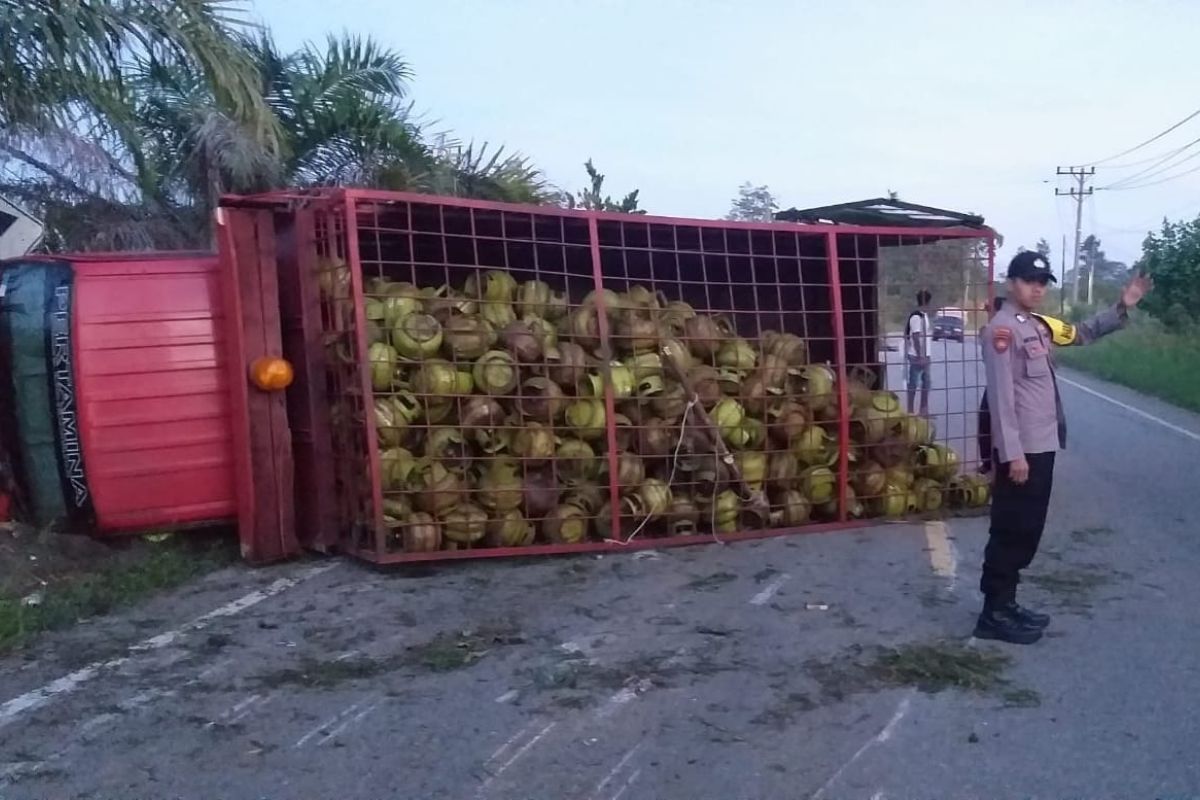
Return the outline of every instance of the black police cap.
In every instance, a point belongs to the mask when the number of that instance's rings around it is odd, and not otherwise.
[[[1057,282],[1056,278],[1051,271],[1050,265],[1046,257],[1036,251],[1024,251],[1016,255],[1010,262],[1007,272],[1007,279],[1019,278],[1027,280],[1047,280]]]

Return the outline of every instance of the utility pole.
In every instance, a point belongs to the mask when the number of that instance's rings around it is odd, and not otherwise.
[[[1078,188],[1072,188],[1066,191],[1055,188],[1055,196],[1072,196],[1077,204],[1076,215],[1074,257],[1075,276],[1072,285],[1072,304],[1078,303],[1079,297],[1081,264],[1080,259],[1082,209],[1084,198],[1094,193],[1094,187],[1085,187],[1085,182],[1095,174],[1095,167],[1086,168],[1080,167],[1058,167],[1056,172],[1058,176],[1068,175],[1077,180]]]

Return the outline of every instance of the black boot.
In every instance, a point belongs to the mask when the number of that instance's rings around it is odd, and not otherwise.
[[[973,635],[980,639],[996,640],[1016,644],[1031,644],[1042,638],[1042,629],[1029,624],[1014,612],[1015,603],[1010,601],[1006,603],[986,603],[983,611],[980,615]]]
[[[1041,630],[1045,629],[1048,625],[1051,619],[1049,615],[1026,608],[1020,605],[1014,601],[1008,609],[1012,615],[1024,622],[1027,626]]]

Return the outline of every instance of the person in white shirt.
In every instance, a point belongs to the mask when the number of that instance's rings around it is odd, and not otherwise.
[[[916,294],[917,308],[908,317],[905,328],[905,344],[908,369],[907,392],[907,412],[913,414],[917,385],[921,386],[920,414],[924,417],[929,415],[929,397],[931,386],[929,346],[930,340],[930,321],[928,313],[932,297],[928,290],[921,290]]]

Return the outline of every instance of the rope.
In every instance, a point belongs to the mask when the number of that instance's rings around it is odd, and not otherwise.
[[[686,406],[681,423],[680,436],[674,450],[671,470],[666,486],[671,487],[674,481],[679,461],[680,451],[685,438],[687,424],[689,415],[694,407],[699,401],[698,395],[694,394]],[[651,520],[651,515],[648,513],[626,540],[622,540],[609,538],[604,541],[608,543],[613,543],[625,546],[629,545]]]

